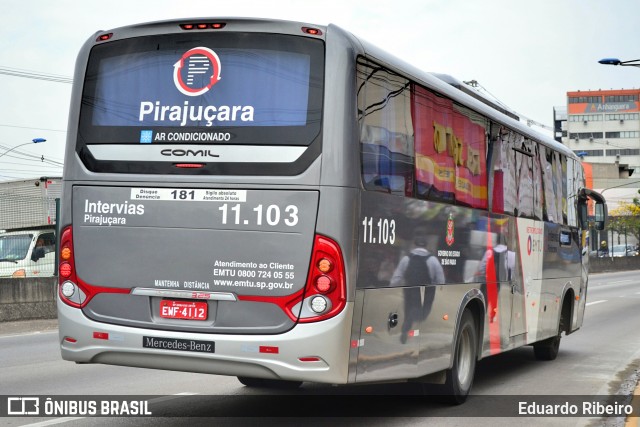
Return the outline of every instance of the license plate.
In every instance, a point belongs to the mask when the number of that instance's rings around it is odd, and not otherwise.
[[[201,301],[186,301],[162,300],[160,304],[160,316],[163,318],[192,320],[207,320],[207,312],[208,306],[207,302]]]

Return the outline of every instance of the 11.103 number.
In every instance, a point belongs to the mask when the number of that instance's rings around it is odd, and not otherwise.
[[[268,226],[278,226],[281,222],[289,227],[293,227],[297,225],[299,221],[298,212],[298,207],[294,205],[289,205],[285,207],[283,213],[278,205],[271,205],[264,207],[261,203],[255,207],[246,215],[248,208],[242,209],[241,204],[236,204],[230,207],[225,203],[218,208],[222,215],[222,224],[225,225],[229,223],[236,225],[253,225],[262,226],[264,221]]]
[[[363,227],[363,242],[373,244],[394,244],[396,235],[395,233],[396,225],[394,219],[379,218],[377,221],[372,217],[364,217],[362,223]]]

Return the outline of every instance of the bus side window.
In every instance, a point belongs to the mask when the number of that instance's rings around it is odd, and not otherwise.
[[[515,151],[512,149],[514,144],[515,134],[502,126],[497,132],[493,144],[494,148],[493,157],[493,184],[492,211],[499,213],[515,214],[516,210],[518,193],[516,183],[516,170]],[[492,126],[500,126],[493,124]]]
[[[534,210],[533,167],[532,155],[528,146],[522,135],[517,135],[515,144],[513,148],[515,152],[516,166],[516,182],[518,194],[517,208],[518,216],[529,218],[534,218]]]
[[[568,178],[567,187],[567,194],[575,195],[579,193],[580,189],[584,187],[585,183],[584,179],[583,170],[580,164],[575,159],[567,159],[567,174]],[[579,221],[577,217],[577,198],[574,196],[567,198],[567,224],[574,227],[579,225]]]
[[[412,112],[415,129],[416,164],[416,194],[419,198],[484,209],[488,208],[487,186],[486,145],[487,120],[472,110],[456,103],[450,99],[428,90],[418,85],[412,85]]]
[[[568,184],[568,180],[567,157],[561,154],[558,154],[559,160],[557,167],[557,173],[558,191],[557,195],[562,212],[562,221],[558,221],[563,224],[568,224],[568,207],[567,202]]]
[[[551,222],[560,223],[562,222],[562,214],[561,209],[557,204],[553,172],[555,154],[551,149],[541,146],[539,154],[541,165],[544,193],[544,217],[543,219]]]
[[[544,212],[545,196],[543,188],[543,181],[539,150],[544,148],[540,144],[534,141],[531,141],[533,149],[533,155],[532,159],[533,165],[533,174],[534,178],[533,182],[534,192],[534,217],[539,220],[544,220]]]
[[[368,126],[363,126],[361,133],[361,145],[363,181],[366,189],[410,196],[412,193],[413,157],[403,153],[403,147],[413,143],[406,140],[403,135],[389,135],[387,129]]]
[[[414,158],[413,127],[411,113],[409,81],[395,74],[360,59],[358,66],[358,75],[359,81],[358,104],[360,111],[360,136],[362,163],[362,176],[364,187],[368,190],[378,191],[407,196],[413,196],[413,170]]]
[[[417,198],[451,203],[455,202],[455,190],[456,170],[454,156],[448,154],[453,150],[454,137],[453,132],[453,112],[451,100],[437,95],[418,85],[414,85],[412,110],[415,127],[416,173]]]

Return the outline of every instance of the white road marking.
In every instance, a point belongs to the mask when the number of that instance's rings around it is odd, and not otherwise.
[[[40,427],[53,425],[60,424],[77,420],[83,419],[85,417],[65,417],[63,418],[57,418],[37,423],[24,425],[21,427]]]
[[[0,339],[7,338],[11,338],[27,336],[39,335],[54,334],[58,334],[58,330],[53,330],[49,331],[40,331],[32,332],[20,333],[12,334],[0,335]]]
[[[629,283],[637,282],[637,280],[624,280],[620,281],[606,282],[606,284],[613,285]]]
[[[594,305],[597,304],[607,302],[607,300],[597,300],[599,301],[595,301],[587,303],[586,302],[586,306]]]

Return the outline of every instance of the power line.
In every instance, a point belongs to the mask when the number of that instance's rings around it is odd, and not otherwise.
[[[3,177],[6,180],[10,180],[27,179],[36,178],[44,176],[60,176],[63,174],[51,171],[44,171],[34,170],[32,171],[23,171],[19,174],[15,173],[8,174],[0,173],[0,181]]]
[[[35,163],[53,165],[51,166],[62,167],[64,164],[60,162],[43,157],[45,156],[36,157],[31,159],[22,157],[19,157],[8,155],[5,157],[10,157],[19,160],[23,160],[30,161]],[[13,164],[17,164],[13,162],[9,162],[5,160],[1,160],[0,163]]]
[[[527,126],[531,127],[531,125],[534,125],[550,131],[554,130],[552,127],[539,122],[519,113],[511,108],[501,101],[494,95],[478,82],[475,79],[467,82],[463,82],[467,84],[478,92],[481,92],[477,89],[480,89],[490,96],[496,103],[506,110],[511,112],[526,121]]]
[[[48,163],[57,166],[63,166],[63,163],[61,161],[51,160],[49,158],[45,158],[44,155],[40,155],[28,153],[24,151],[18,150],[14,150],[11,154],[7,154],[6,157],[8,157],[20,160],[27,160],[44,163]],[[0,144],[0,149],[9,149],[11,148]],[[17,157],[16,155],[21,156],[23,157]]]
[[[4,124],[0,124],[1,127],[7,127],[23,129],[36,130],[59,132],[60,132],[66,133],[67,131],[66,130],[56,129],[43,128],[31,127],[12,125]]]
[[[12,158],[16,160],[6,160],[5,157],[11,157],[10,155],[7,155],[0,160],[0,164],[3,164],[13,166],[33,166],[37,164],[41,167],[62,167],[63,163],[48,159],[43,157],[31,159],[18,157],[13,157]],[[31,162],[29,163],[23,163],[25,162]]]
[[[55,74],[50,74],[34,71],[28,70],[9,67],[0,67],[0,74],[13,76],[18,77],[34,79],[69,84],[73,83],[73,79],[69,77]]]
[[[38,168],[38,169],[29,170],[23,169],[3,169],[3,173],[6,172],[11,172],[15,173],[17,172],[25,174],[29,174],[33,173],[44,174],[60,173],[62,172],[62,168],[54,169],[42,169]]]
[[[31,159],[25,158],[8,155],[5,157],[10,157],[19,160],[25,160],[44,165],[45,164],[50,165],[56,167],[63,167],[64,164],[60,162],[48,159],[43,156],[39,158],[35,158]],[[3,163],[12,165],[16,165],[19,163],[10,162],[6,160],[0,160],[0,163]]]

